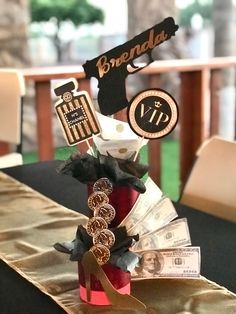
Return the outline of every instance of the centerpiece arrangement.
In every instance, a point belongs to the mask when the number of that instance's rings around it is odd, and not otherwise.
[[[141,164],[138,157],[139,149],[150,140],[164,137],[173,130],[178,120],[178,107],[173,97],[163,90],[153,88],[142,91],[128,101],[126,97],[125,82],[127,75],[141,70],[133,64],[133,60],[145,53],[149,56],[149,63],[153,61],[151,55],[152,49],[175,35],[178,27],[172,18],[167,18],[162,22],[145,31],[131,40],[87,62],[83,65],[87,78],[93,76],[98,79],[98,103],[100,112],[96,112],[89,95],[84,91],[77,92],[77,81],[72,79],[57,87],[54,92],[61,98],[54,106],[69,146],[85,140],[88,146],[87,153],[74,153],[60,166],[60,173],[72,176],[81,182],[87,185],[88,195],[89,218],[87,224],[78,226],[74,239],[68,242],[56,243],[54,246],[56,250],[70,255],[70,260],[78,262],[80,297],[83,301],[96,305],[114,305],[144,309],[145,305],[131,295],[131,278],[135,280],[164,277],[195,278],[200,275],[199,265],[200,251],[198,247],[188,247],[191,243],[186,219],[175,219],[178,215],[170,199],[166,197],[149,176],[145,182],[143,178],[147,173],[148,166]],[[127,123],[113,118],[113,114],[127,107]],[[89,139],[93,139],[93,147],[89,144]]]

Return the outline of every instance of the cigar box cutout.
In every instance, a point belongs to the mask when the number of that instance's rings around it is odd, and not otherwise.
[[[100,126],[96,116],[94,108],[90,97],[88,93],[84,91],[77,92],[78,85],[76,79],[70,79],[70,80],[54,89],[55,94],[61,99],[55,103],[55,109],[66,139],[69,146],[77,145],[80,142],[85,141],[92,137],[92,135],[96,135],[100,134]]]

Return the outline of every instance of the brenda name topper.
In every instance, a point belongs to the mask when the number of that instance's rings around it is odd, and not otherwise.
[[[90,97],[86,91],[76,92],[78,85],[76,79],[72,79],[64,84],[54,89],[56,95],[62,98],[56,103],[55,108],[58,117],[65,135],[68,145],[74,145],[80,142],[85,141],[92,137],[93,134],[96,135],[100,133],[100,127],[96,117],[94,109]]]
[[[128,120],[130,125],[134,132],[143,138],[150,139],[154,139],[163,137],[169,134],[173,130],[177,123],[178,119],[178,108],[176,103],[172,96],[165,91],[160,89],[147,89],[149,90],[142,91],[131,100],[130,105],[128,109]]]
[[[106,115],[110,115],[128,106],[128,101],[126,97],[125,80],[128,75],[139,71],[154,61],[151,54],[153,49],[157,46],[174,36],[178,28],[178,25],[176,25],[173,18],[169,17],[160,23],[155,25],[123,44],[116,47],[85,63],[83,66],[87,78],[95,77],[98,81],[98,103],[102,114]],[[133,62],[138,58],[146,53],[149,60],[145,66],[139,67],[135,66]]]

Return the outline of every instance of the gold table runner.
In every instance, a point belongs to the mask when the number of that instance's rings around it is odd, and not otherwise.
[[[78,314],[99,313],[107,314],[116,313],[144,313],[136,310],[99,306],[95,307],[82,302],[79,297],[77,263],[69,261],[69,256],[55,251],[53,247],[53,243],[73,239],[78,225],[86,223],[87,217],[64,207],[58,204],[23,184],[1,172],[0,174],[0,258],[16,271],[50,297],[68,313]],[[220,314],[224,313],[229,314],[236,313],[236,295],[203,277],[197,280],[169,279],[160,279],[146,280],[132,283],[132,295],[138,298],[148,306],[156,309],[157,313],[166,314],[195,314],[208,313]]]

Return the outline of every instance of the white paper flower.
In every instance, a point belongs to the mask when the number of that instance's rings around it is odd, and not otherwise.
[[[136,135],[131,129],[128,123],[105,116],[97,112],[97,117],[99,121],[101,128],[101,134],[98,136],[93,136],[94,143],[99,151],[102,155],[107,155],[108,153],[114,157],[122,159],[127,159],[135,155],[137,151],[139,151],[141,147],[147,144],[148,140],[142,138]]]

